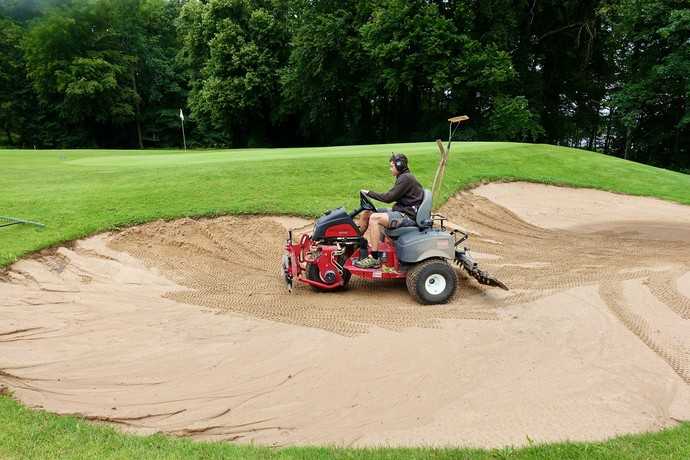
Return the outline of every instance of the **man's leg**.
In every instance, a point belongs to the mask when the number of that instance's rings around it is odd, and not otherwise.
[[[360,230],[361,234],[365,237],[362,241],[360,248],[359,256],[359,260],[365,259],[369,255],[368,244],[366,237],[366,232],[369,226],[369,221],[372,211],[363,211],[358,218],[357,224]]]
[[[389,227],[389,219],[387,213],[372,213],[369,219],[369,225],[365,237],[368,242],[370,247],[369,256],[354,262],[355,266],[363,268],[372,268],[380,266],[380,255],[378,251],[381,235],[381,227]]]
[[[361,233],[364,234],[367,230],[368,229],[370,216],[372,215],[372,211],[364,211],[359,215],[358,222],[358,226],[359,228]]]
[[[369,236],[367,239],[369,242],[372,252],[377,253],[380,242],[381,237],[382,227],[388,228],[390,224],[389,218],[387,213],[375,213],[371,215],[369,222],[370,222],[370,226],[368,230]]]

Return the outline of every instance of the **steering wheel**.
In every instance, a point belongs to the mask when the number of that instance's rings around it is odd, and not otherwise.
[[[376,212],[376,208],[367,195],[360,191],[360,207],[362,210],[366,210],[374,212]]]
[[[376,207],[365,194],[360,191],[360,207],[357,209],[350,213],[350,217],[354,218],[363,211],[369,211],[376,212]]]

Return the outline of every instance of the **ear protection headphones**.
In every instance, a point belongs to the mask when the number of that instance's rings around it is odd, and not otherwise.
[[[408,161],[406,156],[404,154],[398,153],[393,153],[390,159],[391,162],[393,162],[398,172],[402,172],[406,170]]]

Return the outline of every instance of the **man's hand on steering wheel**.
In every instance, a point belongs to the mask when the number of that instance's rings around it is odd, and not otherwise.
[[[356,210],[349,214],[353,218],[363,211],[369,211],[376,212],[376,208],[367,195],[369,192],[369,190],[360,189],[360,207]]]
[[[369,191],[367,190],[362,189],[361,191],[360,189],[360,206],[362,210],[364,210],[376,212],[376,208],[375,206],[367,195]]]

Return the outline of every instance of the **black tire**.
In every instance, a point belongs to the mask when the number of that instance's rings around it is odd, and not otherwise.
[[[458,283],[457,275],[454,269],[446,260],[440,259],[430,259],[414,265],[407,275],[406,280],[406,284],[409,292],[416,301],[422,304],[439,304],[446,303],[455,293]],[[434,292],[433,285],[441,286],[444,281],[440,292]]]
[[[312,289],[318,292],[322,292],[343,291],[347,289],[351,277],[351,273],[345,269],[343,271],[343,275],[344,285],[334,288],[322,288],[317,286],[311,285]],[[307,279],[314,281],[323,282],[319,275],[318,266],[315,264],[309,264],[307,268]]]

